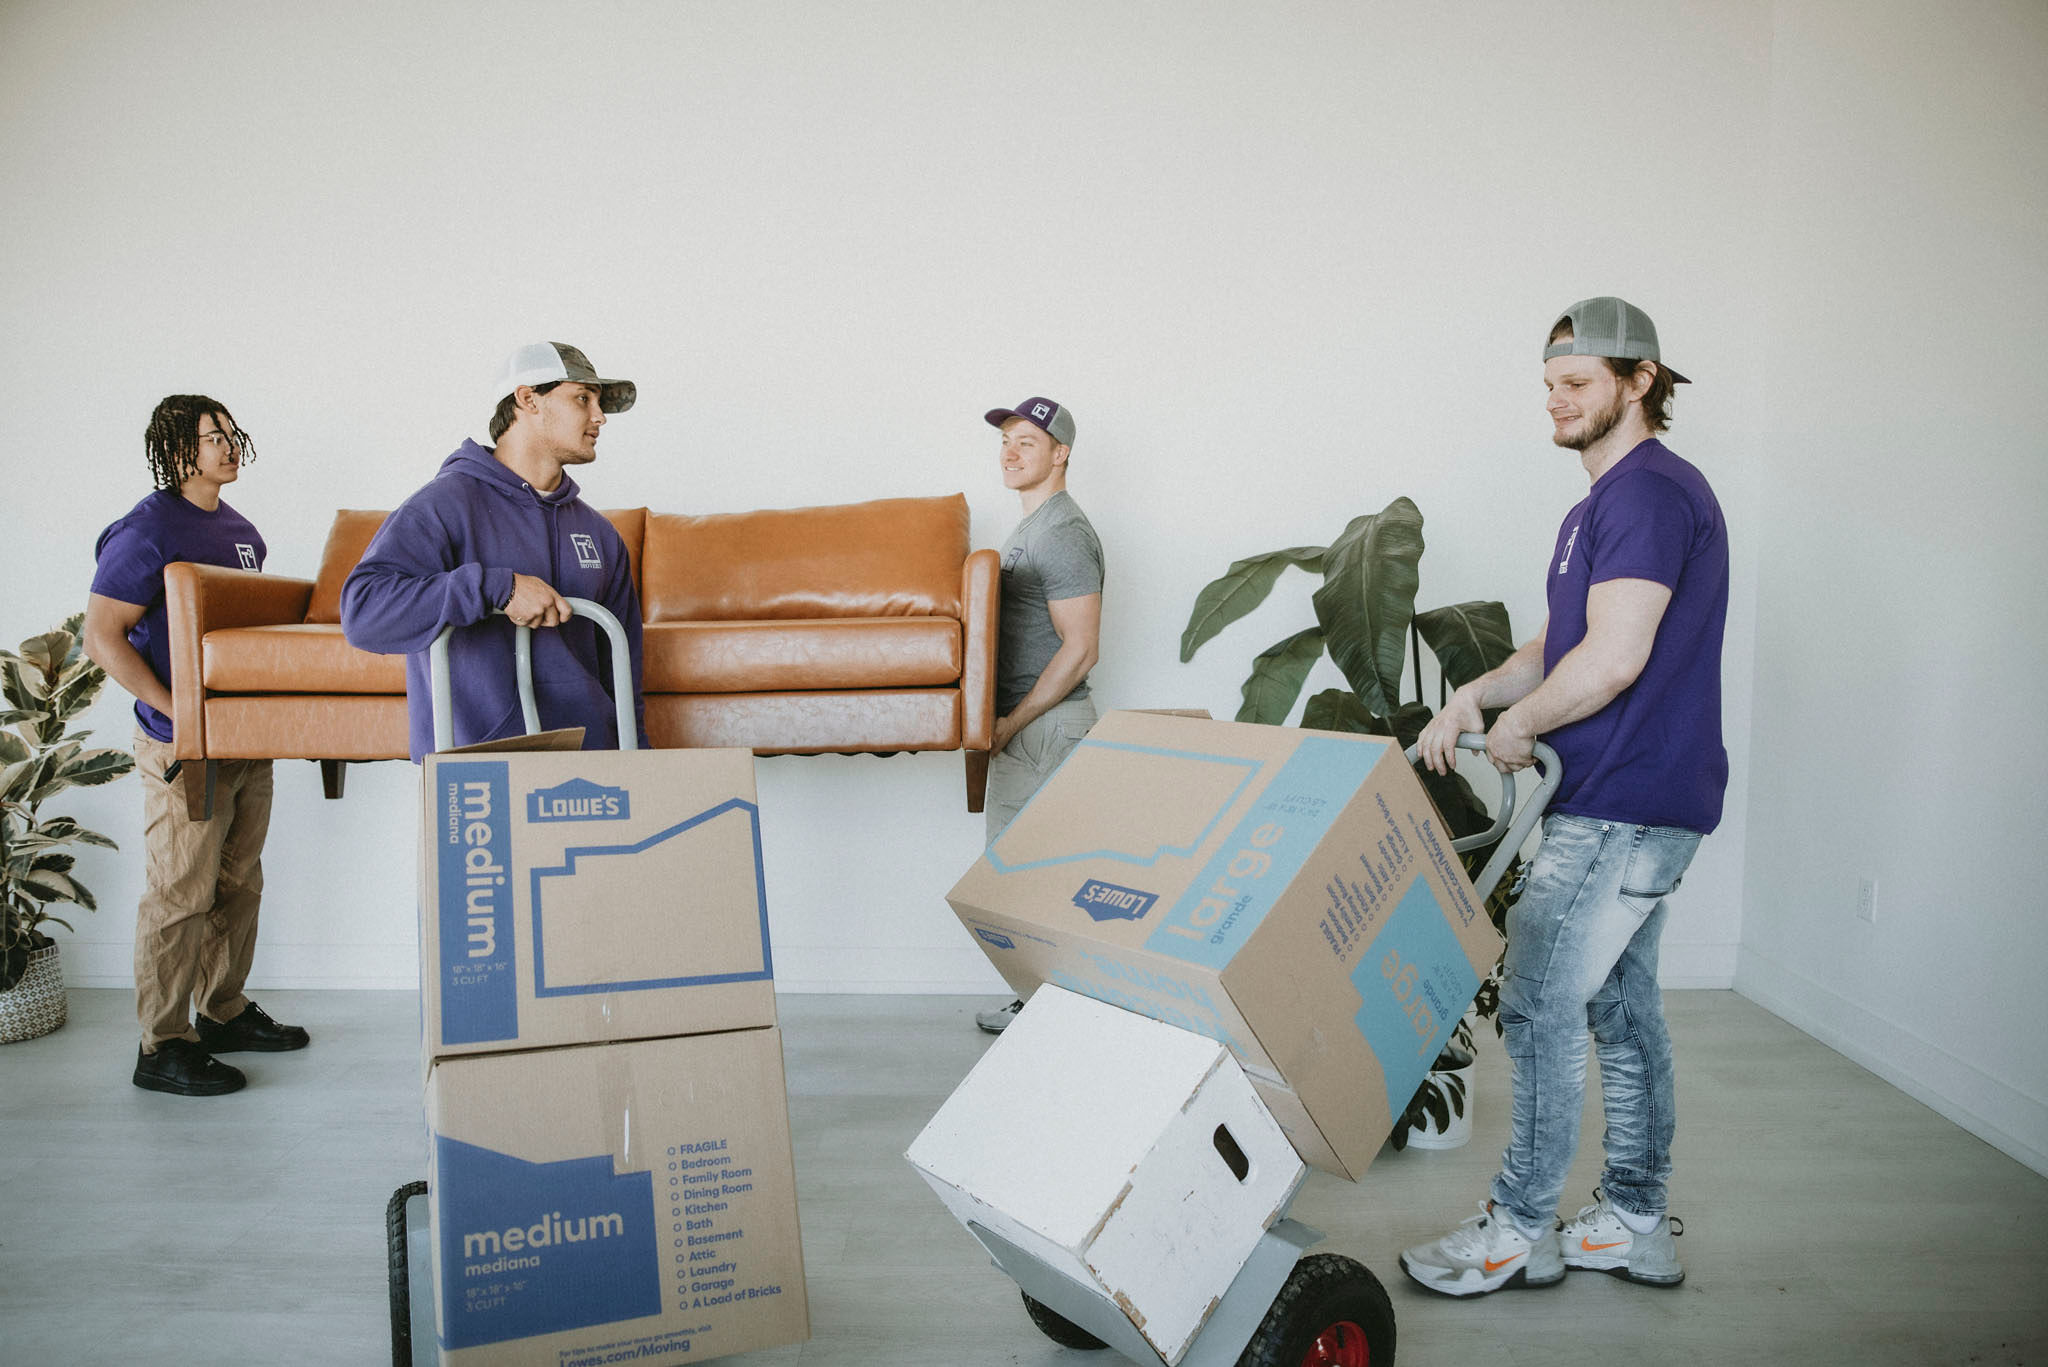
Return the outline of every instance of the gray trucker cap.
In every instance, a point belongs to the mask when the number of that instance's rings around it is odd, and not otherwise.
[[[1570,322],[1573,338],[1546,344],[1544,360],[1567,355],[1654,361],[1669,373],[1674,383],[1691,383],[1662,360],[1655,325],[1644,311],[1618,297],[1603,296],[1578,301],[1557,318],[1549,331],[1554,333],[1559,324]]]
[[[584,353],[571,345],[553,342],[535,342],[518,347],[508,356],[500,369],[492,400],[494,404],[521,386],[536,386],[551,382],[576,381],[600,390],[600,408],[607,414],[623,412],[633,407],[637,394],[635,383],[625,380],[600,378]]]

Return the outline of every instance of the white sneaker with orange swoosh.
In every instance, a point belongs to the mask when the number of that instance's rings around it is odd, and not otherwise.
[[[1675,1237],[1683,1232],[1683,1222],[1675,1223],[1667,1212],[1647,1234],[1633,1231],[1613,1208],[1603,1190],[1595,1188],[1595,1203],[1582,1208],[1561,1230],[1559,1238],[1564,1265],[1571,1269],[1602,1271],[1644,1285],[1675,1287],[1683,1281],[1684,1273],[1675,1251]]]
[[[1557,1229],[1548,1227],[1537,1240],[1528,1238],[1504,1215],[1495,1215],[1491,1201],[1483,1203],[1481,1213],[1464,1221],[1456,1230],[1434,1242],[1409,1248],[1400,1255],[1401,1268],[1425,1289],[1456,1297],[1469,1297],[1509,1287],[1545,1287],[1561,1283],[1566,1271],[1560,1259]]]

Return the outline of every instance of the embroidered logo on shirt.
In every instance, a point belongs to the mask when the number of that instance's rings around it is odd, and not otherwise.
[[[602,562],[592,537],[588,533],[571,533],[571,541],[580,566],[587,568],[602,568]]]
[[[252,545],[243,543],[235,543],[241,569],[255,571],[259,566],[255,549]]]
[[[1575,525],[1568,538],[1556,572],[1560,575],[1566,574],[1579,530],[1579,526]]]

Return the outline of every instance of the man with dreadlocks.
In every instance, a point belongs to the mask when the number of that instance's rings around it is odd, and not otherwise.
[[[145,435],[146,452],[156,489],[100,535],[83,645],[89,657],[136,698],[135,757],[145,785],[146,888],[138,908],[135,948],[136,1002],[142,1037],[132,1081],[140,1088],[188,1096],[215,1096],[243,1088],[246,1075],[213,1055],[234,1051],[290,1051],[307,1046],[307,1031],[275,1021],[242,994],[254,953],[262,886],[261,855],[270,817],[273,779],[269,760],[220,761],[213,815],[194,821],[176,785],[164,568],[174,560],[260,571],[267,547],[254,526],[220,497],[255,455],[253,445],[222,404],[202,395],[172,395],[158,404]]]

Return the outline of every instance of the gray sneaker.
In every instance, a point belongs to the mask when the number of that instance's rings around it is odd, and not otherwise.
[[[1616,1213],[1603,1190],[1595,1188],[1595,1203],[1581,1209],[1575,1217],[1563,1225],[1559,1237],[1564,1265],[1571,1269],[1600,1271],[1650,1286],[1676,1287],[1685,1277],[1675,1251],[1675,1237],[1683,1233],[1683,1222],[1674,1223],[1667,1211],[1649,1233],[1636,1233]]]
[[[978,1012],[975,1018],[978,1026],[982,1031],[992,1034],[1000,1034],[1007,1029],[1025,1005],[1022,999],[1017,999],[1002,1007]]]
[[[1435,1242],[1409,1248],[1400,1255],[1401,1268],[1422,1287],[1453,1297],[1471,1297],[1510,1287],[1545,1287],[1560,1284],[1566,1273],[1559,1254],[1558,1232],[1553,1225],[1532,1241],[1508,1219],[1496,1215],[1491,1201],[1484,1203],[1480,1214],[1464,1221],[1458,1228]]]

